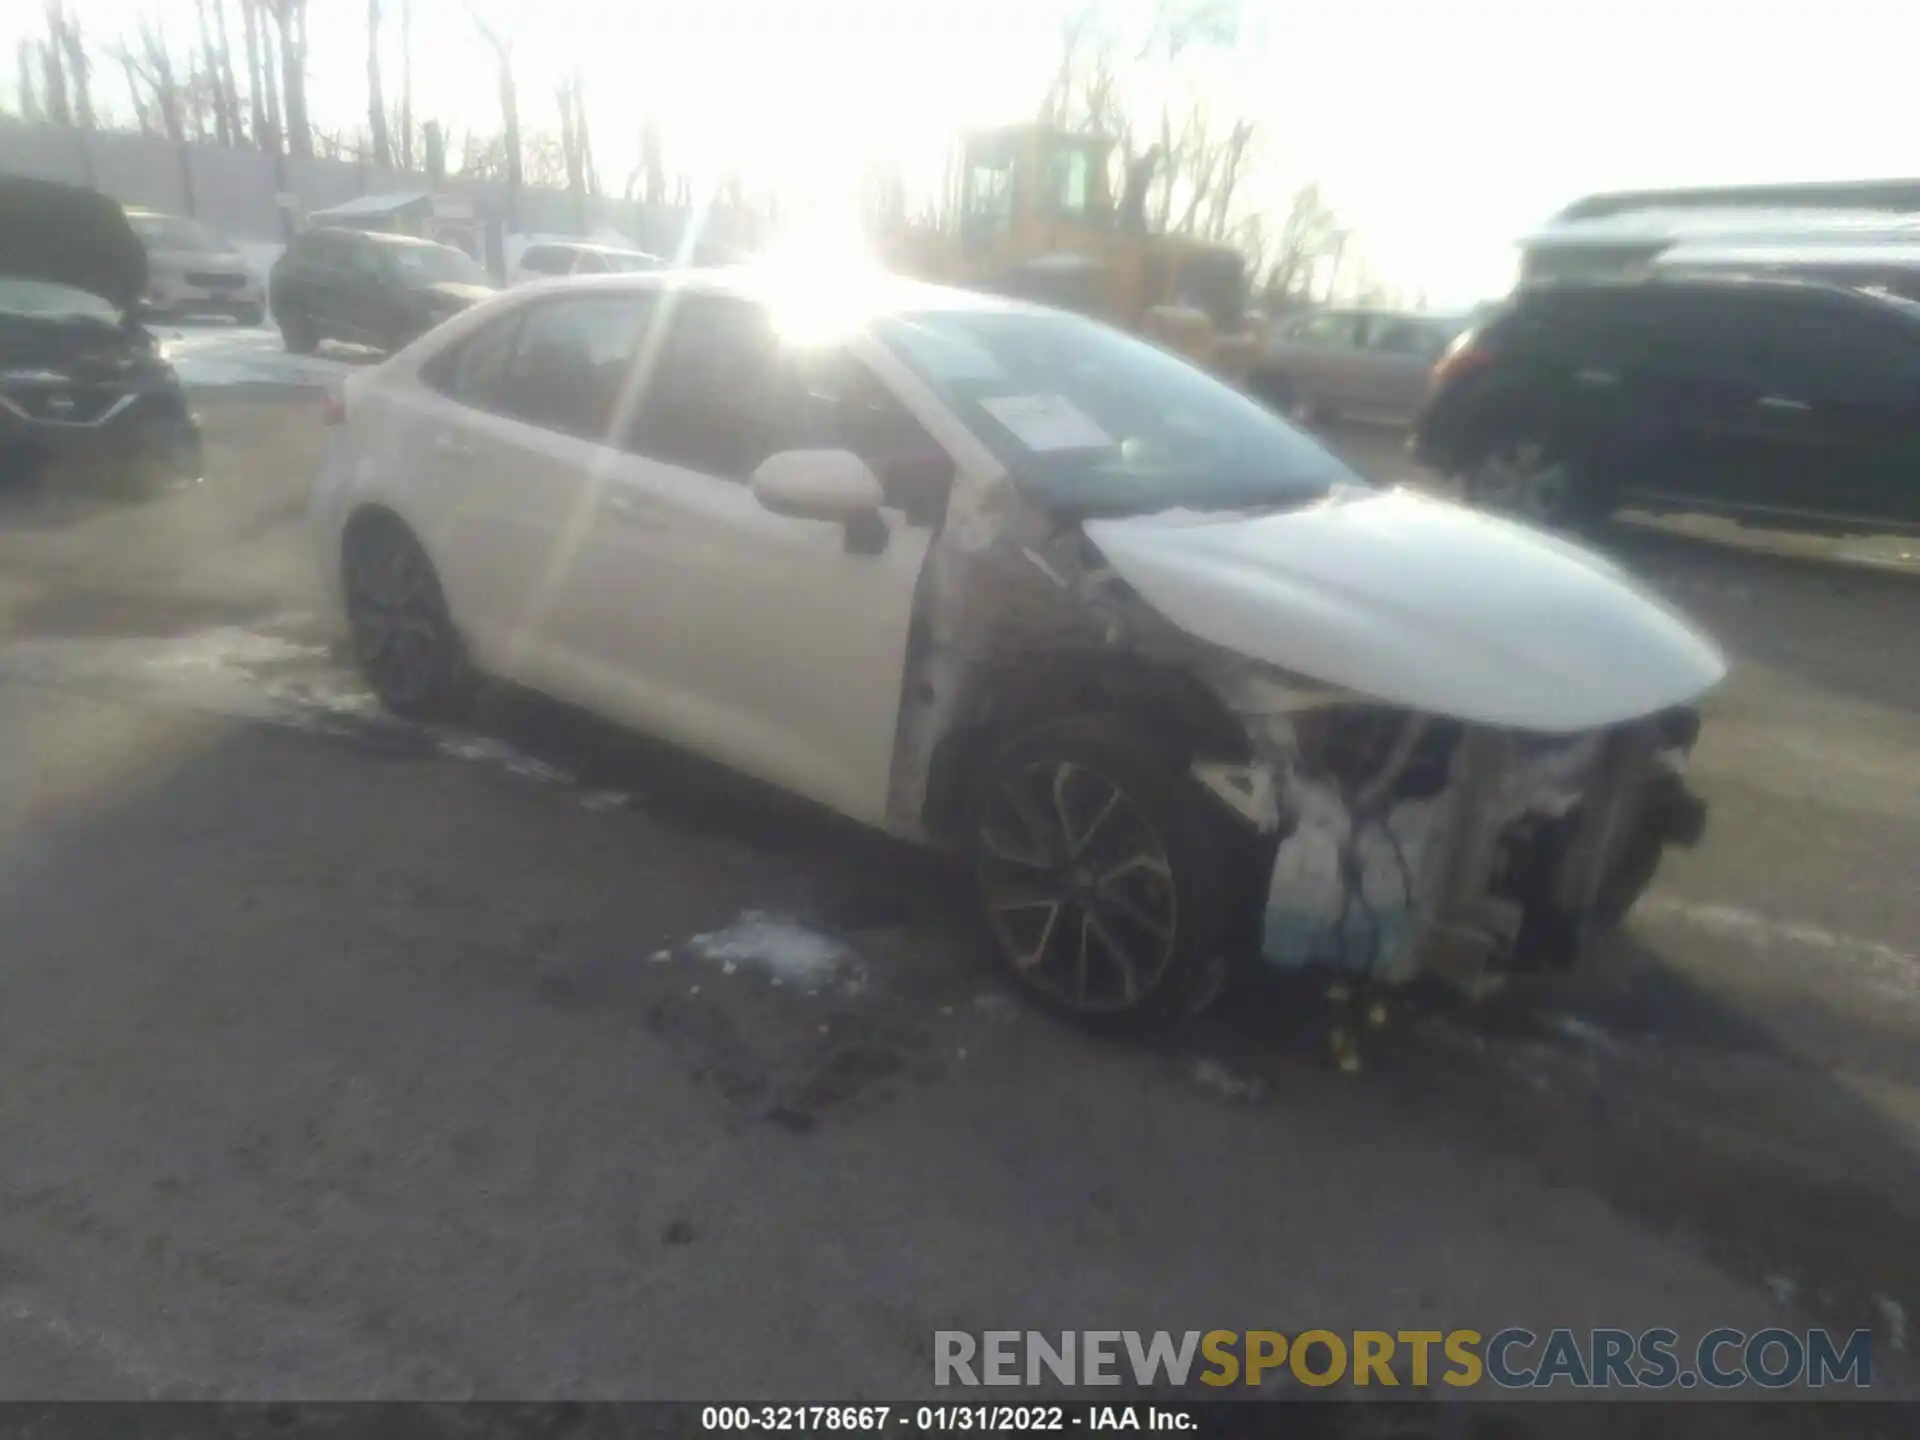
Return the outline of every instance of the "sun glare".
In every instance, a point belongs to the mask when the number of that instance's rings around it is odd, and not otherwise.
[[[768,308],[784,341],[802,346],[828,343],[857,327],[876,307],[889,277],[854,215],[847,213],[819,218],[790,230],[769,247],[755,268],[768,291]]]

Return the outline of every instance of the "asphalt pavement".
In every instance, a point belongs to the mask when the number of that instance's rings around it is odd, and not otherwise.
[[[1533,984],[1482,1009],[1434,1002],[1393,1014],[1352,1077],[1326,1063],[1324,1007],[1310,989],[1266,979],[1214,1014],[1156,1042],[1099,1042],[1034,1014],[991,971],[953,869],[538,700],[500,699],[471,731],[426,729],[382,718],[318,627],[299,518],[322,436],[315,391],[209,381],[207,481],[138,506],[0,496],[0,1257],[0,1396],[901,1398],[929,1393],[935,1329],[1447,1328],[1871,1326],[1878,1393],[1911,1392],[1909,1317],[1920,1300],[1920,888],[1920,584],[1618,528],[1599,539],[1721,637],[1736,671],[1710,704],[1694,777],[1714,809],[1705,845],[1679,857],[1589,973]]]

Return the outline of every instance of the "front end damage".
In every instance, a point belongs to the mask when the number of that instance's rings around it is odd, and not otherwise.
[[[1118,711],[1148,734],[1206,795],[1261,870],[1243,903],[1265,912],[1224,928],[1272,964],[1392,986],[1429,974],[1478,992],[1512,971],[1570,965],[1587,938],[1618,921],[1651,878],[1665,844],[1693,844],[1704,825],[1704,808],[1686,787],[1685,765],[1699,725],[1690,704],[1671,704],[1624,720],[1554,733],[1424,711],[1307,678],[1197,636],[1143,596],[1077,525],[1043,516],[1002,488],[956,507],[924,573],[902,707],[891,806],[898,828],[941,839],[964,807],[970,767],[1021,726],[1071,713]]]
[[[1273,776],[1274,814],[1257,818],[1281,834],[1265,899],[1260,948],[1266,961],[1291,968],[1324,967],[1341,977],[1394,986],[1427,974],[1477,992],[1511,971],[1563,967],[1575,961],[1588,938],[1618,922],[1651,877],[1664,845],[1698,841],[1705,809],[1686,787],[1685,767],[1698,719],[1686,708],[1575,736],[1541,736],[1381,707],[1301,704],[1300,693],[1250,674],[1229,689],[1240,703],[1278,689],[1299,708],[1242,709],[1258,754],[1256,777],[1239,786],[1258,790]],[[1223,771],[1202,764],[1196,777],[1219,786]]]

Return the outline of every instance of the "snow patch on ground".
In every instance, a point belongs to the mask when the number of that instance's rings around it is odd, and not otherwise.
[[[1920,1003],[1920,956],[1881,942],[1839,933],[1812,924],[1775,919],[1738,906],[1691,902],[1658,895],[1644,898],[1637,911],[1650,918],[1670,920],[1765,950],[1782,944],[1799,947],[1860,968],[1870,989],[1890,999]]]
[[[811,992],[837,982],[857,991],[865,981],[859,965],[851,951],[839,941],[797,923],[749,909],[723,929],[694,936],[685,947],[697,957],[720,964],[728,974],[743,966],[760,972],[780,983],[791,984]]]
[[[278,330],[270,327],[241,327],[210,325],[203,327],[166,326],[157,331],[183,384],[191,388],[214,388],[238,385],[275,385],[312,388],[336,384],[360,366],[325,354],[301,356],[287,353]]]

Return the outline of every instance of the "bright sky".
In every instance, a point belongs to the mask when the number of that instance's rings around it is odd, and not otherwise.
[[[1920,174],[1920,137],[1911,121],[1912,57],[1920,52],[1920,6],[1862,0],[1246,0],[1241,49],[1204,65],[1209,94],[1261,121],[1263,157],[1249,200],[1316,178],[1354,232],[1372,270],[1392,285],[1425,287],[1433,304],[1466,303],[1505,286],[1515,237],[1582,192],[1627,186]],[[617,191],[632,163],[641,115],[659,115],[671,168],[709,169],[736,150],[805,184],[828,185],[876,148],[926,172],[954,127],[1029,114],[1054,64],[1059,0],[474,0],[521,38],[523,116],[529,129],[552,126],[551,80],[575,62],[584,67],[603,182]],[[453,135],[498,124],[490,56],[473,36],[464,0],[415,0],[415,113],[447,120]],[[321,124],[364,122],[364,5],[354,0],[312,0],[314,110]],[[177,38],[192,34],[192,0],[67,0],[94,37],[132,31],[131,14],[159,5]],[[14,5],[0,25],[7,44],[37,22],[38,6]],[[398,37],[388,42],[388,96],[397,96]]]

